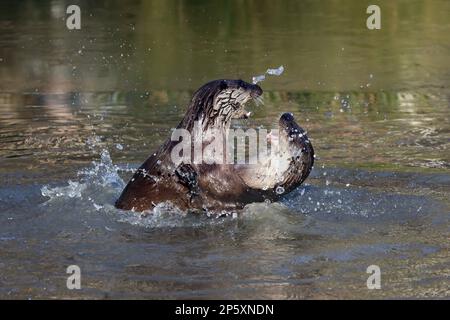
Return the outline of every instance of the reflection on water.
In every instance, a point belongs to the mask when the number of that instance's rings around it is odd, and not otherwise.
[[[424,168],[448,169],[450,165],[450,138],[448,102],[446,95],[434,90],[415,89],[415,91],[379,92],[309,92],[269,91],[264,94],[265,106],[253,107],[254,114],[251,119],[239,125],[250,126],[264,125],[269,128],[282,112],[289,111],[297,115],[299,121],[308,131],[314,142],[320,162],[325,165],[391,169]],[[189,98],[192,94],[192,90],[178,91],[159,90],[143,92],[73,92],[61,94],[7,93],[0,94],[2,110],[0,135],[2,142],[3,170],[14,169],[19,163],[28,169],[41,170],[49,164],[60,166],[83,164],[95,157],[86,141],[96,134],[102,147],[109,148],[118,161],[141,161],[164,140],[184,115]],[[117,149],[117,143],[124,147]]]
[[[383,16],[382,30],[369,32],[366,27],[366,4],[358,0],[348,1],[285,1],[283,5],[269,1],[234,1],[218,3],[205,0],[180,2],[175,0],[139,1],[107,1],[100,3],[80,1],[82,12],[82,30],[69,32],[65,27],[64,1],[39,2],[6,0],[1,3],[8,10],[0,10],[1,72],[0,91],[36,91],[45,92],[122,90],[175,89],[195,89],[207,80],[225,77],[241,77],[250,81],[252,75],[260,74],[270,67],[286,66],[283,76],[263,83],[273,89],[295,91],[300,89],[337,91],[366,89],[409,89],[413,87],[447,87],[450,79],[449,68],[449,20],[450,3],[445,0],[379,1]]]
[[[272,1],[219,2],[205,1],[81,1],[82,30],[67,31],[64,20],[65,4],[61,1],[6,1],[0,5],[0,248],[0,297],[42,297],[253,298],[448,297],[449,250],[450,138],[450,26],[448,1],[382,1],[382,30],[369,32],[365,27],[365,3],[357,1],[283,1],[283,5]],[[181,217],[163,208],[150,218],[116,210],[111,206],[129,175],[177,125],[194,90],[208,80],[225,77],[248,80],[270,67],[286,67],[281,77],[268,77],[263,83],[265,106],[253,106],[254,117],[235,125],[271,127],[281,112],[293,112],[301,125],[307,129],[319,158],[307,185],[296,190],[278,204],[251,205],[238,219],[211,220],[193,216]],[[65,288],[65,266],[79,263],[85,276],[83,291],[70,293]],[[366,290],[366,267],[378,263],[383,273],[383,289],[376,292]]]

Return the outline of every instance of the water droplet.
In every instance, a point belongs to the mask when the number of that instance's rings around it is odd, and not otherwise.
[[[252,77],[252,82],[253,84],[257,84],[257,83],[262,81],[265,80],[265,75],[260,75]]]
[[[276,191],[277,194],[282,194],[286,191],[285,190],[282,186],[278,186],[275,191]]]
[[[284,72],[284,68],[285,67],[281,66],[275,69],[267,69],[266,73],[270,75],[274,75],[278,76],[282,74]]]

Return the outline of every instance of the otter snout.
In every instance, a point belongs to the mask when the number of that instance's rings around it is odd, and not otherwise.
[[[306,135],[306,131],[298,125],[292,113],[284,113],[280,118],[279,122],[280,130],[280,136],[288,140],[290,144],[297,144],[303,147],[305,143],[309,143],[308,137]]]
[[[291,113],[284,113],[280,118],[280,123],[283,123],[288,124],[295,120],[293,114]]]
[[[262,95],[263,91],[261,87],[260,86],[256,84],[251,84],[240,79],[238,80],[224,80],[228,88],[240,88],[246,91],[252,98],[256,98]]]
[[[262,95],[263,91],[261,87],[255,84],[251,84],[250,87],[251,85],[251,94],[250,94],[252,98],[256,98]]]

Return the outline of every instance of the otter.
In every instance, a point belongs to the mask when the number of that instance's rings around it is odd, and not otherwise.
[[[283,195],[298,187],[308,176],[314,164],[314,151],[312,145],[305,132],[295,121],[294,116],[290,113],[283,113],[278,121],[279,133],[278,139],[269,139],[271,145],[279,144],[285,146],[276,152],[266,156],[257,164],[213,163],[182,161],[174,164],[172,153],[179,142],[170,138],[138,168],[115,203],[116,208],[127,210],[144,211],[151,209],[160,203],[167,202],[182,210],[212,212],[236,211],[242,209],[251,202],[276,201]],[[197,123],[203,135],[227,134],[232,119],[249,117],[251,113],[243,108],[249,100],[258,100],[264,91],[257,85],[248,83],[242,80],[215,80],[204,85],[194,93],[185,116],[176,128],[192,132]],[[206,147],[203,141],[202,148]]]

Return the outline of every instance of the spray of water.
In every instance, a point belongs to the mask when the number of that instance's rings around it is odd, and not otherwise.
[[[265,80],[266,76],[266,75],[279,76],[284,72],[284,66],[281,65],[280,67],[276,68],[270,68],[266,70],[265,74],[254,76],[253,75],[252,80],[253,84],[256,84]]]

